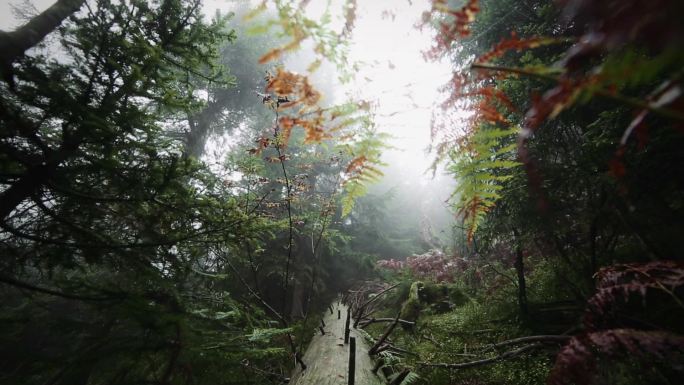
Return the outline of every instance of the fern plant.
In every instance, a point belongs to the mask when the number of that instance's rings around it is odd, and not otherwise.
[[[584,319],[586,332],[573,338],[559,353],[548,383],[558,385],[591,383],[597,375],[599,367],[607,362],[616,363],[629,359],[630,365],[641,364],[649,366],[656,360],[665,364],[663,376],[669,377],[680,376],[684,371],[681,365],[672,364],[680,361],[684,353],[684,337],[681,333],[680,319],[684,308],[681,297],[684,286],[684,266],[681,262],[667,261],[657,261],[644,264],[632,264],[616,265],[604,268],[597,274],[598,282],[596,294],[589,300]],[[668,315],[674,320],[672,325],[656,328],[655,322],[665,322],[664,316],[658,316],[656,320],[639,320],[644,317],[653,314],[657,308],[667,308]]]
[[[408,385],[413,384],[418,382],[421,378],[417,373],[413,372],[409,372],[409,373],[405,378],[402,383],[402,385]]]
[[[346,144],[339,146],[340,150],[352,159],[349,163],[345,171],[345,178],[342,184],[344,194],[341,200],[343,217],[350,214],[354,206],[355,200],[366,194],[368,184],[378,181],[383,175],[382,171],[378,168],[385,165],[380,159],[383,150],[389,147],[386,142],[389,135],[375,132],[371,130],[364,130],[360,137],[352,143]]]
[[[462,145],[452,150],[449,155],[451,161],[447,169],[458,180],[458,184],[451,198],[451,202],[463,219],[469,240],[471,240],[475,232],[487,213],[496,203],[501,196],[500,192],[503,188],[503,183],[511,178],[513,171],[521,164],[516,160],[516,151],[517,145],[513,138],[519,133],[519,127],[514,127],[506,129],[494,128],[487,128],[482,126],[471,135],[462,141]]]

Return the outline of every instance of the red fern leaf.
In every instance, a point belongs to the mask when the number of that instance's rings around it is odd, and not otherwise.
[[[597,291],[589,300],[586,314],[584,319],[585,325],[589,330],[596,330],[606,323],[606,318],[620,302],[627,302],[632,295],[645,298],[649,291],[654,290],[665,292],[675,300],[681,302],[676,295],[676,290],[684,286],[684,264],[673,261],[656,261],[644,264],[620,264],[601,269],[597,274]]]
[[[547,383],[553,385],[582,384],[591,384],[600,362],[599,357],[611,358],[626,357],[642,359],[653,358],[667,362],[676,362],[684,352],[684,337],[659,331],[643,331],[631,329],[614,329],[610,330],[592,333],[573,338],[559,353]],[[683,373],[684,368],[681,364],[672,368]]]
[[[424,54],[428,58],[437,58],[446,52],[453,42],[460,38],[469,36],[471,32],[470,26],[480,9],[478,0],[467,0],[466,4],[458,9],[452,9],[448,7],[446,0],[433,0],[431,10],[423,14],[423,25],[427,25],[435,14],[447,15],[450,20],[439,22],[440,33],[435,39],[437,44]]]
[[[507,52],[513,50],[520,52],[520,51],[532,48],[536,48],[543,45],[558,43],[563,41],[556,38],[538,37],[523,39],[518,38],[517,34],[513,31],[510,38],[504,39],[495,45],[491,50],[477,58],[476,63],[485,63],[502,56]]]

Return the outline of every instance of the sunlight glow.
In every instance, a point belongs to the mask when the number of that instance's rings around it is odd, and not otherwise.
[[[422,31],[416,27],[423,11],[429,10],[429,1],[415,1],[377,0],[358,2],[357,18],[352,37],[351,60],[365,63],[347,92],[358,97],[374,102],[376,107],[376,123],[379,131],[388,133],[396,137],[391,143],[396,149],[385,152],[385,162],[396,165],[403,169],[410,168],[412,175],[419,175],[429,168],[434,156],[424,153],[430,142],[430,124],[432,111],[445,97],[438,91],[450,78],[450,64],[445,60],[437,62],[426,61],[423,56],[434,40],[433,32],[426,28]],[[424,181],[430,178],[425,175]]]

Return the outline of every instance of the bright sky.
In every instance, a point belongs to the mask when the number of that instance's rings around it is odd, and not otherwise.
[[[428,0],[358,0],[358,16],[353,33],[351,59],[370,64],[360,71],[352,88],[362,98],[377,101],[377,125],[380,130],[396,137],[392,144],[398,149],[385,154],[387,160],[405,170],[409,168],[418,173],[428,168],[433,158],[425,154],[424,150],[430,143],[431,110],[444,99],[438,91],[450,77],[450,66],[448,62],[426,62],[421,53],[431,47],[434,33],[428,29],[421,31],[415,27],[421,18],[422,12],[429,9]]]

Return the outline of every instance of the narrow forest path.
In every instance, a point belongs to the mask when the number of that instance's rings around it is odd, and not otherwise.
[[[347,385],[349,346],[344,344],[344,335],[347,306],[337,302],[333,307],[333,315],[327,310],[323,319],[326,326],[324,328],[325,336],[317,332],[310,343],[303,359],[308,369],[302,372],[299,365],[292,374],[290,383],[294,385]],[[365,340],[355,329],[351,328],[350,337],[356,337],[355,385],[384,385],[380,377],[372,373],[373,363],[368,353],[369,347]],[[338,320],[338,309],[341,315]]]

